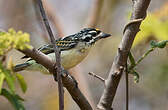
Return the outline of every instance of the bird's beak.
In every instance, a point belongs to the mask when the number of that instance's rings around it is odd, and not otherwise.
[[[98,35],[97,35],[96,39],[98,40],[104,38],[110,37],[111,35],[112,34],[108,34],[106,33],[102,32]]]
[[[111,36],[111,34],[106,34],[108,33],[101,32],[99,35],[100,38],[106,38]]]

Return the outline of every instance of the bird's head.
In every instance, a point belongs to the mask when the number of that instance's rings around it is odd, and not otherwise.
[[[85,28],[83,29],[79,32],[75,34],[62,38],[62,40],[68,40],[78,42],[82,42],[89,45],[92,45],[97,41],[101,39],[106,38],[112,35],[105,33],[98,29],[92,28]]]
[[[79,32],[76,34],[75,39],[81,42],[85,42],[85,43],[93,45],[91,44],[93,44],[97,41],[101,39],[106,38],[112,35],[103,32],[98,29],[92,28],[85,28],[83,29]]]

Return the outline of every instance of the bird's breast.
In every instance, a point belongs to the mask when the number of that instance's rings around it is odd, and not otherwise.
[[[81,62],[88,54],[90,50],[91,47],[87,47],[83,48],[82,47],[78,48],[74,48],[69,50],[62,51],[61,54],[61,63],[64,68],[65,69],[69,69],[75,66]],[[49,55],[50,57],[51,58],[55,60],[55,54],[53,53]]]
[[[69,69],[77,65],[78,64],[88,55],[90,48],[84,48],[78,49],[79,48],[75,49],[72,49],[67,51],[63,51],[61,54],[62,65],[65,69]]]

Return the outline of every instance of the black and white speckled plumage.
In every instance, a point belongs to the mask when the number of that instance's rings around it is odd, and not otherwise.
[[[75,34],[71,35],[61,38],[60,38],[56,40],[56,44],[60,50],[61,52],[61,62],[62,66],[66,69],[69,69],[73,67],[82,61],[88,54],[90,50],[90,49],[97,40],[108,37],[111,35],[109,34],[104,33],[97,29],[91,28],[84,28],[79,32]],[[28,57],[29,56],[25,56],[21,58],[29,58],[25,63],[14,66],[16,67],[13,69],[17,71],[26,69],[29,70],[35,70],[40,71],[44,73],[45,73],[49,72],[44,67]],[[54,52],[53,45],[49,44],[48,45],[44,45],[39,48],[38,50],[47,55],[53,60],[55,60],[55,56]]]

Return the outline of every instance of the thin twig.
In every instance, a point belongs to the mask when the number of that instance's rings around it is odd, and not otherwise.
[[[141,56],[139,60],[136,62],[135,66],[139,64],[147,55],[153,51],[154,51],[155,48],[153,48],[149,49],[145,54],[144,52],[143,56]]]
[[[60,38],[58,37],[63,37],[64,35],[63,28],[61,24],[60,20],[53,9],[51,8],[53,7],[49,6],[46,0],[44,0],[43,3],[49,18],[54,25],[55,28],[59,36],[55,36],[57,37]]]
[[[105,79],[100,76],[95,74],[96,73],[90,72],[88,74],[98,79],[104,83],[105,83]]]
[[[135,68],[142,60],[152,52],[156,49],[155,48],[151,48],[146,52],[139,58],[137,62],[136,61],[134,65],[130,65],[129,70],[131,70]]]
[[[126,88],[126,110],[129,110],[129,84],[128,71],[127,64],[126,62],[125,70],[125,74]]]
[[[54,50],[55,54],[56,61],[55,65],[53,65],[56,71],[53,73],[55,79],[57,77],[58,84],[59,96],[59,110],[63,110],[64,108],[64,99],[63,86],[61,76],[62,69],[61,66],[60,52],[59,49],[56,45],[54,36],[50,27],[48,20],[46,16],[45,11],[43,7],[42,1],[40,0],[38,0],[38,4],[40,9],[41,15],[43,19],[44,23],[49,35],[51,42],[53,45]]]
[[[45,30],[45,26],[44,28],[43,23],[42,21],[41,23],[42,19],[41,15],[39,11],[38,1],[36,0],[32,0],[33,5],[35,13],[35,18],[39,26],[40,27],[41,27],[42,32],[39,34],[41,34],[41,38],[47,43],[49,43],[49,37],[47,36],[47,32],[43,30]]]

